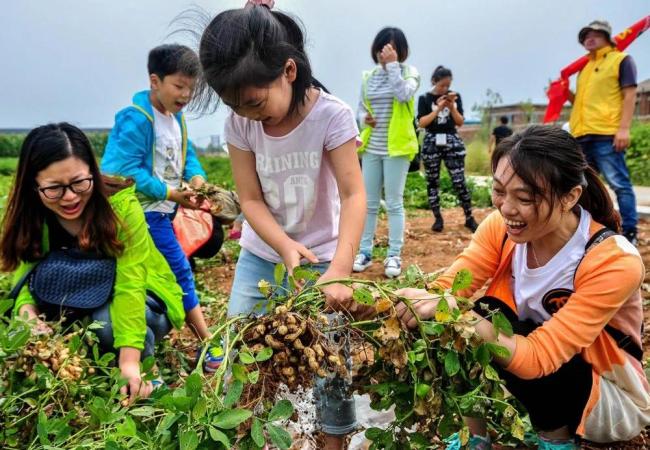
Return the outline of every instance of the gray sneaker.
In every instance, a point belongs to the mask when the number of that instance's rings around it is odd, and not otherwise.
[[[392,278],[399,276],[401,273],[401,258],[398,256],[390,256],[384,260],[385,274],[387,277]]]
[[[362,272],[372,264],[372,262],[371,258],[366,255],[362,253],[359,253],[355,258],[353,266],[353,271],[356,272]]]

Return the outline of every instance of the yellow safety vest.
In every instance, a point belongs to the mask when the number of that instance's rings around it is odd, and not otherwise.
[[[388,155],[391,157],[407,157],[410,161],[414,158],[418,151],[418,140],[413,123],[414,117],[414,96],[406,102],[399,102],[397,98],[393,98],[392,111],[388,129]],[[373,114],[367,95],[367,81],[376,69],[363,72],[362,84],[363,104],[369,113]],[[360,137],[362,144],[358,149],[359,154],[364,152],[368,144],[373,128],[368,126],[361,131]],[[409,77],[408,66],[404,66],[403,77]]]
[[[619,82],[619,71],[620,65],[626,54],[608,46],[597,51],[595,57],[591,57],[584,69],[579,73],[575,98],[570,118],[570,130],[574,137],[579,137],[592,134],[601,135],[615,135],[619,128],[622,115],[623,97]]]

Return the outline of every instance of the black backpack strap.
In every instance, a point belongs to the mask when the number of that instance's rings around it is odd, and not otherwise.
[[[616,232],[606,227],[604,227],[597,231],[589,240],[585,246],[585,254],[590,251],[592,247],[594,247],[606,239],[617,234]]]
[[[643,362],[643,351],[641,347],[633,341],[630,336],[608,324],[604,328],[616,342],[619,348],[625,351],[641,362]],[[578,264],[578,267],[587,253],[596,246],[608,238],[618,234],[614,231],[606,227],[604,227],[597,231],[589,240],[585,246],[585,253]],[[574,281],[575,279],[575,272],[574,274]]]
[[[643,362],[643,351],[641,347],[633,341],[630,336],[615,328],[608,324],[605,327],[605,329],[616,342],[619,348],[620,348],[628,353],[636,359],[641,362]]]

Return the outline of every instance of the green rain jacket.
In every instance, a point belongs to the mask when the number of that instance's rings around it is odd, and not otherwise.
[[[110,203],[120,222],[118,226],[118,238],[125,246],[123,253],[116,260],[116,277],[113,296],[109,309],[113,328],[115,348],[130,347],[143,350],[146,332],[145,303],[147,290],[154,293],[167,305],[167,317],[175,328],[182,328],[185,316],[182,301],[182,291],[166,260],[156,248],[150,236],[143,211],[135,194],[135,187],[131,186],[118,192],[109,198]],[[14,306],[15,315],[24,304],[36,304],[26,285],[21,289]],[[22,262],[14,274],[14,284],[18,283],[35,262]],[[44,226],[43,247],[44,252],[49,252],[48,226]]]

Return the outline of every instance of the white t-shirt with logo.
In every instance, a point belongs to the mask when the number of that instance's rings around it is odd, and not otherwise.
[[[153,160],[153,174],[171,188],[174,189],[181,187],[183,167],[182,166],[182,132],[178,121],[174,115],[166,115],[161,113],[153,107],[154,116],[155,152]],[[176,204],[168,200],[155,200],[145,199],[142,203],[143,208],[146,212],[155,211],[165,213],[173,213]]]
[[[585,247],[590,238],[590,229],[591,216],[589,212],[580,207],[580,221],[575,233],[554,257],[541,267],[533,269],[528,268],[527,259],[528,247],[526,243],[516,244],[512,262],[513,288],[518,314],[520,320],[530,319],[536,323],[541,323],[549,319],[554,311],[561,307],[566,299],[574,290],[574,274],[585,252]]]
[[[231,113],[225,124],[225,138],[228,143],[242,150],[254,152],[256,162],[256,169],[266,205],[277,222],[289,237],[310,249],[321,262],[331,261],[337,245],[340,208],[338,189],[328,153],[359,135],[352,109],[339,99],[322,91],[311,110],[297,127],[283,137],[271,137],[263,131],[263,124]],[[274,262],[282,262],[280,256],[258,236],[249,224],[245,221],[240,242],[242,247],[263,259]]]

